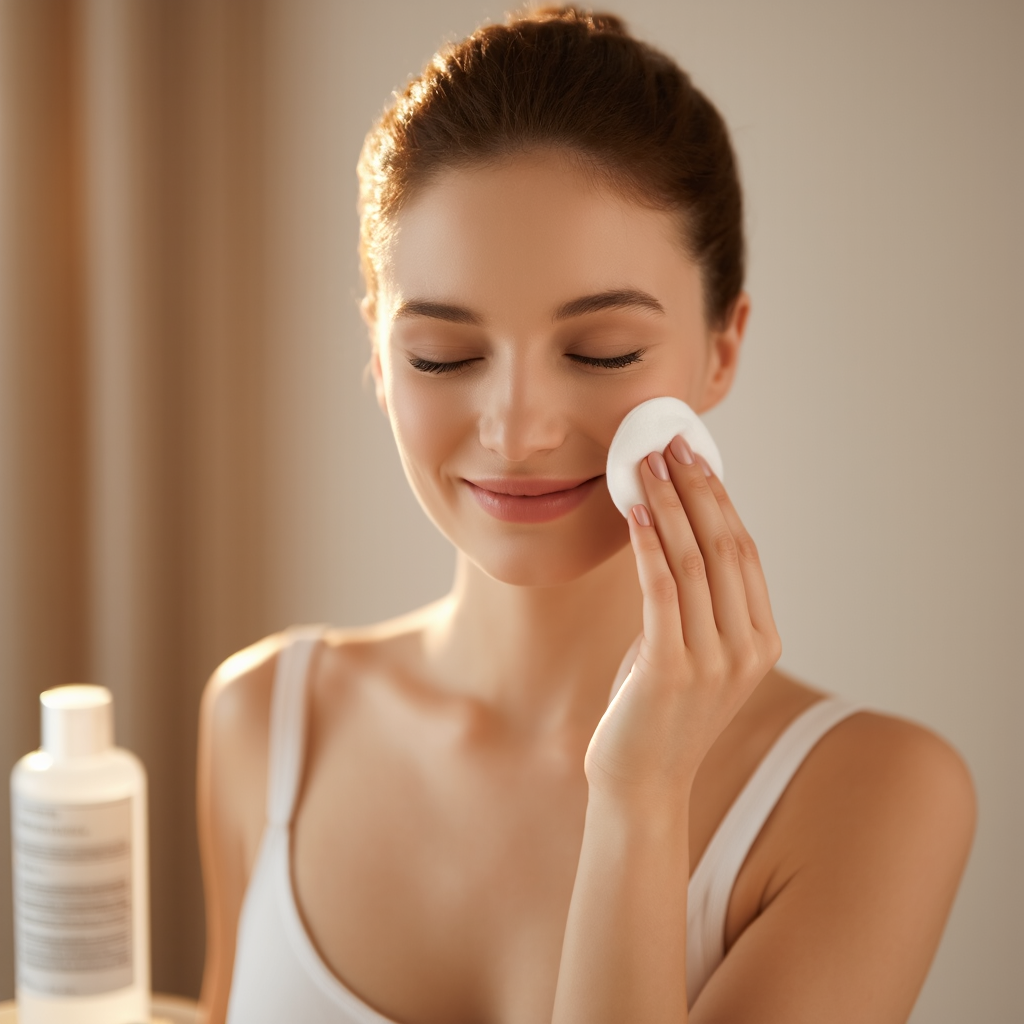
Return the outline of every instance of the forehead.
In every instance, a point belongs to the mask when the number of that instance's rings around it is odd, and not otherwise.
[[[499,163],[446,169],[419,192],[395,217],[392,234],[384,250],[381,271],[382,298],[388,308],[413,298],[469,302],[497,317],[548,313],[570,297],[629,287],[646,291],[665,303],[700,300],[699,270],[682,248],[677,215],[643,206],[623,196],[598,177],[553,151],[517,155]]]

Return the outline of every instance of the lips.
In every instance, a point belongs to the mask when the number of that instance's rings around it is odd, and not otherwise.
[[[522,478],[488,478],[464,481],[480,507],[495,518],[505,522],[532,523],[547,522],[565,515],[581,505],[603,480],[603,474],[594,477],[582,479]]]

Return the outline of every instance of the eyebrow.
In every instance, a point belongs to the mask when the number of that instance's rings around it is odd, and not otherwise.
[[[664,315],[665,308],[654,296],[638,289],[617,289],[580,297],[563,303],[555,312],[553,319],[557,321],[613,309],[640,309]],[[421,317],[454,323],[478,326],[484,323],[483,316],[469,308],[452,304],[420,299],[412,299],[401,303],[395,311],[392,320]]]
[[[664,315],[665,310],[661,303],[650,294],[637,289],[611,290],[582,297],[566,302],[557,309],[554,316],[556,321],[606,310],[630,308],[642,309]]]
[[[465,307],[427,300],[414,299],[400,303],[391,320],[396,321],[400,319],[420,317],[445,321],[461,324],[482,325],[484,320],[481,315]]]

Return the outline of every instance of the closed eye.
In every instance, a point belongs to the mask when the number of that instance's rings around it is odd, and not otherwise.
[[[641,349],[633,352],[613,357],[601,358],[586,356],[574,353],[569,353],[569,358],[576,362],[584,365],[610,369],[618,369],[632,364],[641,360],[645,351]]]
[[[450,362],[438,362],[415,357],[409,358],[410,366],[419,371],[425,373],[440,374],[449,373],[457,371],[463,368],[475,360],[472,359],[466,359]]]
[[[619,369],[640,361],[645,351],[641,349],[633,352],[617,356],[603,358],[587,356],[575,353],[569,353],[567,357],[578,364],[605,369]],[[442,374],[455,372],[475,361],[475,359],[466,359],[449,362],[441,362],[424,359],[420,357],[411,357],[409,361],[412,367],[421,372],[435,374]]]

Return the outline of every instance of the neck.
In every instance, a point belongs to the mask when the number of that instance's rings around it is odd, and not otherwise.
[[[459,553],[454,586],[447,603],[447,612],[430,632],[431,661],[447,684],[484,702],[509,723],[531,731],[580,727],[592,729],[606,707],[612,682],[623,655],[642,628],[641,597],[632,548],[628,545],[582,578],[559,586],[535,587],[507,585],[490,577]]]

